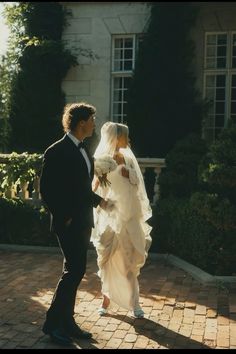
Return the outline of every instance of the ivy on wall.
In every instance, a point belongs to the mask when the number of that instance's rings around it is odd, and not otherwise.
[[[171,3],[150,3],[151,9],[147,32],[138,50],[136,65],[128,96],[128,122],[133,147],[139,156],[148,157],[164,157],[175,144],[179,140],[191,133],[200,133],[202,121],[204,114],[205,105],[195,87],[195,80],[193,64],[194,50],[194,43],[191,37],[191,31],[195,23],[197,12],[197,6],[190,3]]]
[[[60,3],[56,2],[43,3],[39,2],[22,2],[5,5],[5,17],[10,30],[8,49],[0,70],[5,74],[0,80],[0,86],[5,92],[4,100],[1,101],[2,117],[8,120],[8,151],[13,150],[19,152],[25,151],[34,152],[41,152],[51,143],[61,136],[61,116],[65,103],[65,96],[61,88],[61,84],[70,67],[77,64],[77,57],[68,50],[62,40],[62,32],[66,25],[67,12]]]

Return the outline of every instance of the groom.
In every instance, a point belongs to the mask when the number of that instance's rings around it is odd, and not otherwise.
[[[95,115],[96,111],[94,107],[86,103],[81,102],[70,104],[66,106],[63,114],[62,123],[65,133],[64,137],[47,148],[44,154],[42,170],[40,181],[40,191],[42,199],[50,212],[51,218],[51,226],[54,230],[57,236],[60,247],[64,257],[63,271],[56,288],[50,307],[47,312],[46,316],[46,320],[43,327],[43,332],[50,335],[51,339],[55,342],[62,345],[69,345],[72,341],[71,337],[89,339],[93,336],[89,332],[82,330],[76,323],[73,316],[77,289],[86,271],[86,258],[92,227],[94,226],[93,219],[93,207],[99,206],[106,210],[108,202],[96,194],[92,192],[91,185],[94,173],[94,167],[93,160],[90,155],[83,142],[85,138],[91,136],[95,127]]]

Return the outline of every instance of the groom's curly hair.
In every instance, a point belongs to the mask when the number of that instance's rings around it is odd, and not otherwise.
[[[84,120],[88,120],[90,116],[95,115],[96,111],[95,107],[85,102],[79,102],[81,103],[76,103],[68,104],[65,106],[62,119],[62,123],[64,132],[73,131],[76,127],[79,121]]]

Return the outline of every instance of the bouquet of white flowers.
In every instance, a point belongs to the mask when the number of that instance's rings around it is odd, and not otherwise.
[[[111,184],[109,180],[107,178],[107,173],[108,173],[115,170],[118,165],[114,159],[108,155],[104,155],[100,157],[95,159],[94,164],[95,175],[97,176],[102,187],[105,186],[106,188],[106,186]]]

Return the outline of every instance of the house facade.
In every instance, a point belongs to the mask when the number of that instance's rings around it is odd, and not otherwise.
[[[147,30],[150,13],[150,3],[146,2],[68,2],[62,4],[72,13],[68,19],[69,23],[63,34],[63,38],[70,49],[81,48],[82,52],[78,54],[79,66],[70,69],[63,83],[63,89],[66,95],[67,102],[85,101],[95,105],[97,109],[97,131],[105,121],[110,120],[121,122],[126,121],[127,108],[127,90],[133,71],[140,41]],[[196,54],[194,60],[194,68],[197,80],[196,85],[203,98],[206,98],[212,103],[206,118],[203,135],[208,140],[214,140],[220,130],[227,125],[230,119],[236,119],[236,3],[230,2],[193,2],[199,9],[196,23],[191,34],[196,46]],[[93,59],[85,50],[92,51]]]

